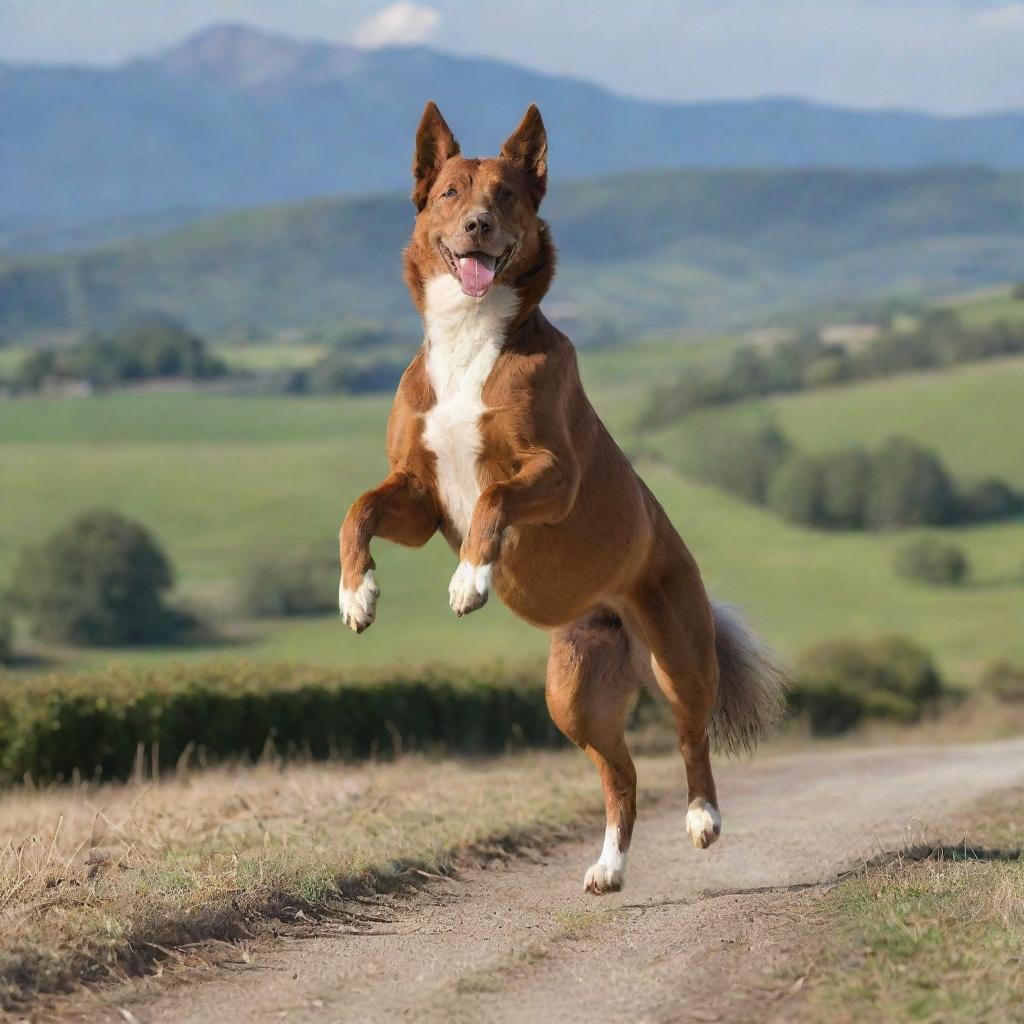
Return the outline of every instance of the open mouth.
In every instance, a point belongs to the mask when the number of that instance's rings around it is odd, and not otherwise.
[[[465,295],[480,299],[486,294],[495,278],[499,276],[514,256],[516,245],[511,245],[498,257],[479,251],[456,254],[441,241],[440,250],[451,272],[459,282]]]

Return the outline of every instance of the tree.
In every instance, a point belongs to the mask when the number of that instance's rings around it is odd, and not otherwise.
[[[788,460],[775,475],[769,487],[768,504],[773,510],[784,518],[801,524],[819,527],[830,526],[825,513],[822,465],[817,458],[806,455],[799,455]]]
[[[867,452],[859,448],[852,448],[831,453],[820,458],[822,474],[822,502],[825,519],[833,528],[854,530],[863,528],[871,474],[872,458]]]
[[[356,361],[343,353],[329,353],[311,367],[301,373],[300,386],[295,389],[313,394],[326,394],[341,393],[358,394],[380,392],[388,393],[394,391],[403,375],[404,365],[391,360],[378,358],[367,361]]]
[[[42,389],[55,375],[57,371],[57,362],[55,354],[49,350],[41,350],[33,352],[23,359],[16,369],[12,382],[15,391],[34,391]]]
[[[170,640],[183,619],[164,606],[163,596],[172,584],[173,572],[166,555],[145,528],[109,510],[100,509],[81,514],[39,546],[24,552],[16,570],[11,594],[14,605],[28,616],[37,635],[46,639],[88,645],[120,645]]]
[[[37,390],[52,380],[88,382],[94,389],[153,378],[171,377],[197,380],[221,376],[227,372],[227,366],[208,349],[204,341],[180,325],[165,319],[153,319],[139,322],[110,337],[92,336],[72,347],[58,351],[48,350],[35,353],[22,363],[13,381],[16,390]]]
[[[952,481],[937,455],[903,438],[896,437],[887,441],[874,457],[868,497],[865,510],[865,524],[868,528],[879,529],[918,525],[932,525],[952,522],[956,518],[957,499]]]
[[[709,482],[726,489],[746,500],[759,504],[765,504],[772,479],[790,454],[789,440],[774,426],[767,423],[754,432],[721,433],[714,436],[706,452],[701,466],[700,475]]]
[[[963,582],[969,574],[970,566],[966,555],[960,547],[932,538],[925,538],[899,547],[895,555],[894,568],[897,574],[906,578],[933,585],[955,585]]]
[[[1010,518],[1024,512],[1024,497],[1007,483],[997,478],[986,478],[966,490],[960,501],[960,518],[966,522],[983,522]]]

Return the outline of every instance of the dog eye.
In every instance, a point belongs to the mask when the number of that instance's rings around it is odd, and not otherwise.
[[[457,190],[453,187],[448,189],[444,194],[443,192],[443,197],[451,198],[457,195]]]

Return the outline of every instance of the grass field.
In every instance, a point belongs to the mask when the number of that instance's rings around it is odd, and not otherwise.
[[[18,345],[0,345],[0,380],[12,375],[23,360],[30,353],[31,349]]]
[[[326,353],[327,349],[323,344],[297,342],[276,342],[245,345],[227,344],[214,346],[215,354],[223,359],[231,370],[245,372],[261,372],[299,369],[312,365]]]
[[[995,474],[1019,486],[1024,486],[1024,358],[963,366],[943,373],[914,375],[870,382],[848,389],[812,391],[775,400],[767,405],[785,432],[806,449],[819,450],[839,448],[854,442],[874,446],[896,432],[939,450],[954,473],[967,480]]]
[[[178,392],[159,394],[119,394],[72,400],[46,399],[0,403],[0,471],[15,500],[8,502],[0,530],[0,581],[7,580],[22,546],[49,533],[77,511],[107,504],[147,524],[169,550],[179,574],[179,591],[191,604],[229,610],[238,571],[255,551],[313,544],[333,556],[338,526],[351,499],[385,475],[383,434],[390,398],[248,398]],[[366,664],[518,660],[543,654],[546,638],[513,618],[495,601],[474,621],[456,621],[447,605],[447,588],[455,557],[438,536],[423,551],[411,552],[380,542],[374,548],[384,589],[377,626],[360,638],[351,637],[332,616],[231,629],[231,643],[215,650],[227,656]],[[682,366],[717,349],[720,341],[688,344],[666,339],[637,348],[635,358],[621,350],[596,353],[587,364],[588,377],[618,426],[631,418],[647,387],[668,364]],[[205,647],[181,650],[72,652],[73,662],[93,665],[114,658],[146,661],[208,657],[212,650]]]
[[[1014,298],[1011,288],[996,288],[954,298],[943,304],[954,308],[968,326],[985,326],[1001,320],[1016,323],[1024,322],[1024,300]]]
[[[964,548],[974,568],[974,583],[955,589],[926,588],[896,577],[890,568],[895,549],[924,531],[885,534],[827,533],[789,526],[770,513],[664,472],[660,492],[704,567],[713,588],[753,609],[783,649],[792,651],[820,636],[891,631],[908,633],[935,650],[946,665],[969,675],[972,667],[989,656],[1024,656],[1024,584],[1024,523],[1018,522],[936,531]],[[1024,486],[1024,432],[1015,429],[1024,395],[1024,360],[962,367],[943,373],[911,375],[844,388],[814,391],[696,413],[647,441],[663,459],[684,469],[695,465],[713,431],[771,417],[799,447],[818,451],[857,443],[873,446],[898,432],[937,449],[957,476],[966,480],[994,474]]]
[[[1024,790],[1016,789],[986,798],[976,806],[970,832],[945,834],[946,850],[927,859],[898,858],[887,864],[872,866],[841,881],[825,895],[812,926],[816,934],[825,936],[824,944],[816,944],[808,998],[790,1018],[797,1021],[872,1024],[900,1020],[948,1024],[976,1022],[1015,1022],[1021,1020],[1024,979],[1019,968],[1024,942],[1024,860],[1021,855]]]
[[[0,472],[16,501],[7,503],[0,543],[0,578],[7,578],[20,547],[47,534],[76,512],[97,505],[109,505],[147,524],[168,549],[178,571],[180,590],[188,600],[220,608],[231,605],[233,580],[247,557],[270,548],[287,549],[297,544],[322,545],[327,558],[335,551],[337,530],[349,502],[384,474],[383,428],[389,402],[382,399],[319,400],[235,398],[197,394],[163,394],[9,403],[0,407]],[[225,654],[362,664],[443,660],[470,661],[539,651],[536,638],[499,607],[476,627],[455,620],[447,605],[447,587],[455,558],[437,538],[422,552],[409,552],[381,543],[376,548],[384,590],[378,627],[357,640],[332,617],[261,627],[251,643],[222,649]],[[130,653],[131,660],[209,655],[209,648]],[[107,661],[112,652],[91,651],[83,661]]]
[[[656,450],[677,465],[689,468],[696,464],[709,437],[718,429],[752,426],[763,420],[773,420],[798,448],[814,451],[832,450],[856,444],[875,447],[894,434],[904,435],[940,452],[954,474],[968,481],[995,474],[1018,486],[1024,485],[1024,429],[1020,429],[1024,399],[1024,358],[959,366],[944,372],[909,374],[842,387],[813,390],[697,411],[651,439]]]
[[[332,557],[338,525],[350,500],[384,474],[383,433],[390,398],[250,398],[185,392],[0,403],[0,465],[5,497],[0,529],[0,584],[8,578],[21,546],[38,540],[84,508],[107,504],[146,523],[169,550],[178,572],[178,597],[223,619],[236,619],[234,581],[246,560],[267,549],[314,545]],[[663,464],[643,464],[642,470],[695,553],[715,594],[743,604],[774,643],[789,655],[826,636],[904,631],[931,647],[948,667],[966,677],[991,656],[1024,658],[1024,591],[1018,579],[1024,556],[1024,523],[955,530],[974,564],[976,583],[954,590],[927,589],[896,578],[890,569],[893,551],[908,535],[825,534],[787,526],[773,516],[687,479]],[[939,449],[957,474],[966,478],[995,473],[1024,486],[1024,431],[1014,431],[1024,390],[1024,361],[963,367],[947,373],[910,376],[699,413],[654,439],[665,460],[684,467],[723,422],[772,414],[802,447],[820,449],[855,442],[874,444],[892,433],[905,433]],[[260,623],[230,622],[222,646],[144,651],[42,651],[72,665],[224,656],[359,665],[520,661],[542,656],[546,637],[517,621],[496,602],[466,620],[456,620],[447,605],[447,586],[456,558],[439,538],[414,553],[378,541],[375,548],[383,594],[376,626],[357,639],[331,617]],[[665,338],[640,347],[586,353],[580,358],[594,402],[628,450],[642,443],[629,429],[650,385],[696,360],[721,359],[736,339],[682,343]]]

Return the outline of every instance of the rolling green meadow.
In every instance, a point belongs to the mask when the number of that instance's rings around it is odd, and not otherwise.
[[[480,613],[458,621],[447,606],[447,586],[456,559],[439,537],[419,552],[376,542],[382,598],[375,627],[356,638],[333,615],[249,622],[238,613],[236,582],[248,558],[310,545],[332,557],[337,528],[350,501],[384,475],[383,435],[390,399],[378,396],[329,398],[249,397],[184,390],[150,393],[114,393],[77,399],[39,398],[0,402],[0,469],[4,492],[0,536],[0,581],[7,581],[22,546],[38,541],[79,511],[103,504],[145,523],[167,549],[177,571],[175,600],[216,622],[220,641],[199,646],[138,650],[61,650],[22,641],[31,658],[74,668],[127,660],[146,663],[218,657],[328,664],[339,667],[540,662],[546,639],[492,602]],[[694,365],[723,360],[740,339],[734,336],[687,340],[665,335],[637,345],[582,352],[580,361],[592,400],[665,506],[696,555],[713,595],[741,604],[771,641],[789,656],[824,638],[898,632],[920,641],[959,679],[968,683],[981,664],[994,657],[1024,658],[1024,522],[885,534],[829,533],[798,527],[691,478],[687,470],[717,429],[770,417],[803,447],[815,451],[857,443],[873,446],[891,434],[904,434],[939,451],[959,478],[996,474],[1024,486],[1024,431],[1009,429],[1021,420],[1024,360],[1010,360],[816,390],[694,413],[666,431],[641,436],[634,425],[651,386]],[[973,581],[959,588],[930,588],[896,577],[892,570],[893,552],[908,539],[923,533],[948,535],[965,549],[974,567]],[[249,365],[298,365],[320,350],[282,345],[242,353]],[[1010,300],[989,296],[959,306],[968,312]]]
[[[1024,431],[1009,428],[1021,419],[1021,401],[1024,394],[1024,361],[1019,359],[963,366],[937,373],[916,373],[837,388],[825,388],[696,412],[656,436],[656,450],[682,469],[693,465],[710,433],[729,425],[753,425],[765,419],[775,423],[802,448],[814,451],[839,449],[856,443],[874,448],[892,434],[901,434],[939,451],[956,475],[968,480],[996,474],[1018,485],[1024,484]]]
[[[0,3],[0,1021],[145,1021],[588,1020],[609,1010],[626,1020],[1011,1021],[1024,1015],[1024,90],[1004,80],[1022,2],[948,3],[929,22],[862,0],[815,18],[756,18],[732,3],[632,13],[626,5],[515,15],[416,3]],[[610,560],[645,608],[646,645],[611,592],[593,597],[611,616],[583,617],[548,678],[549,635],[519,620],[471,573],[439,533],[418,551],[371,539],[379,600],[361,585],[338,612],[338,531],[354,501],[387,477],[386,432],[396,386],[428,331],[437,424],[462,478],[477,379],[496,346],[512,397],[478,457],[516,470],[538,414],[589,425],[575,404],[538,411],[552,391],[543,318],[573,341],[588,399],[693,553],[715,607],[713,631],[665,603],[689,565],[628,579],[628,536],[601,547],[599,521],[616,507],[616,474],[597,473],[601,508],[581,507],[576,572]],[[534,583],[566,578],[549,545]]]

